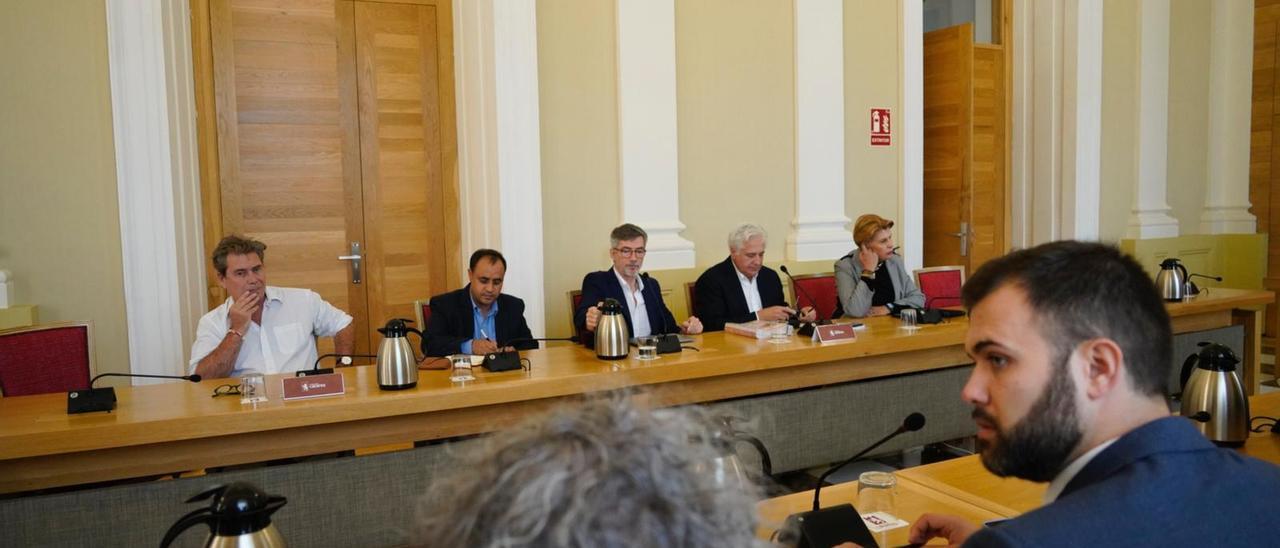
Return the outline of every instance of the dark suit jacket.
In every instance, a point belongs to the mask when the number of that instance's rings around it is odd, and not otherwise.
[[[424,354],[428,356],[441,356],[460,353],[462,343],[480,336],[474,332],[473,312],[468,285],[464,288],[436,296],[430,300],[431,316],[424,331],[422,346]],[[494,320],[495,332],[489,335],[501,346],[507,346],[512,340],[532,338],[532,334],[523,315],[525,306],[521,299],[501,293],[496,302],[498,310]],[[518,349],[530,349],[539,347],[538,342],[525,340],[512,345]]]
[[[755,314],[748,310],[747,302],[731,258],[727,259],[707,270],[695,282],[696,301],[694,305],[694,315],[700,319],[705,331],[723,331],[725,322],[740,323],[756,320]],[[757,286],[761,299],[762,308],[773,306],[787,306],[779,274],[764,266],[757,275]]]
[[[586,312],[589,307],[593,306],[607,298],[615,299],[621,304],[624,318],[627,324],[629,333],[635,337],[635,330],[632,324],[629,304],[620,281],[611,267],[607,270],[588,273],[584,278],[582,284],[582,299],[574,315],[574,321],[580,333],[583,333],[583,343],[589,346],[594,345],[594,339],[586,335]],[[644,279],[644,286],[641,292],[645,299],[647,316],[653,334],[679,333],[680,327],[662,299],[660,286],[657,280],[645,274],[640,274]]]
[[[1155,420],[1125,435],[1089,462],[1067,485],[1057,501],[1006,522],[982,530],[970,537],[964,546],[1262,546],[1275,544],[1275,502],[1280,499],[1280,467],[1244,456],[1235,451],[1216,447],[1197,431],[1185,417],[1169,417]]]

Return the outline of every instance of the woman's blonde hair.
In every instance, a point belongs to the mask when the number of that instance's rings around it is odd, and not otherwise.
[[[855,244],[860,247],[866,242],[870,240],[881,230],[891,230],[894,226],[894,221],[879,216],[875,214],[864,214],[857,219],[855,223],[853,232]]]

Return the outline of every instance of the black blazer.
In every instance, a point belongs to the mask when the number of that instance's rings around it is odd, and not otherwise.
[[[473,310],[468,285],[464,288],[436,296],[430,300],[431,314],[422,338],[422,350],[426,356],[441,356],[460,353],[462,343],[480,336],[474,332]],[[494,320],[495,330],[491,337],[500,347],[510,345],[511,340],[530,339],[532,335],[523,315],[525,307],[522,299],[501,293],[496,301],[498,311]],[[533,349],[539,346],[537,341],[524,340],[511,345],[518,349]]]
[[[755,314],[748,310],[747,302],[731,258],[727,259],[707,270],[695,282],[695,294],[694,313],[701,321],[705,331],[722,331],[726,322],[741,323],[756,320]],[[763,266],[757,275],[757,286],[761,299],[762,308],[774,306],[787,306],[779,276],[775,271]]]
[[[607,270],[588,273],[584,278],[582,284],[582,299],[574,314],[574,322],[583,338],[583,343],[589,346],[594,345],[594,339],[586,335],[586,310],[607,298],[616,299],[622,306],[622,313],[628,327],[628,332],[634,336],[635,330],[632,324],[629,304],[620,281],[611,267]],[[646,310],[652,334],[679,333],[680,327],[662,299],[661,289],[657,280],[643,273],[644,287],[641,292],[646,302]]]

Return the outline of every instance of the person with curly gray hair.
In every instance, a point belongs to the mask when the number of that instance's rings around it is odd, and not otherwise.
[[[457,456],[462,472],[438,479],[419,504],[419,543],[432,546],[503,547],[726,547],[765,546],[753,536],[759,491],[751,486],[719,484],[704,468],[717,454],[711,443],[712,425],[699,409],[689,408],[650,411],[623,397],[590,399],[580,405],[563,407],[482,439]]]

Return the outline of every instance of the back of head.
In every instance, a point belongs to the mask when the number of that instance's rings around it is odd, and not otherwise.
[[[986,263],[965,283],[962,296],[965,307],[971,310],[984,298],[1007,284],[1014,284],[1022,288],[1036,316],[1041,336],[1052,343],[1059,356],[1088,339],[1107,338],[1115,341],[1124,353],[1125,367],[1137,392],[1151,396],[1163,395],[1171,366],[1172,339],[1170,318],[1151,278],[1137,262],[1113,246],[1075,241],[1058,241],[1014,252]]]
[[[695,409],[676,409],[654,412],[636,407],[623,397],[590,399],[579,406],[562,408],[476,442],[478,446],[460,458],[462,472],[435,481],[420,507],[421,538],[431,545],[481,547],[536,546],[575,547],[645,547],[746,546],[754,545],[755,492],[717,485],[711,476],[697,469],[716,455],[709,442],[709,424]]]

